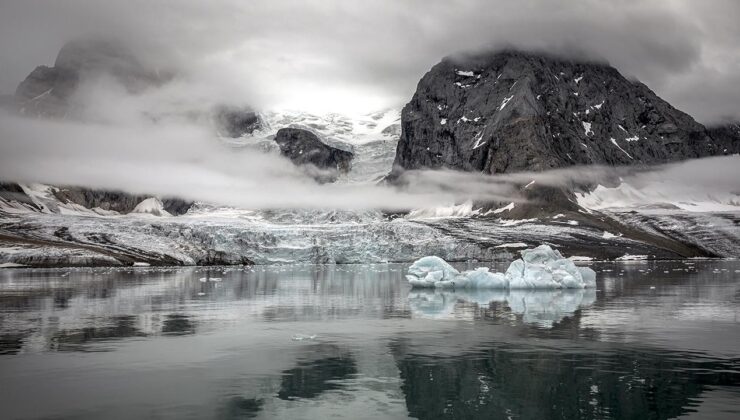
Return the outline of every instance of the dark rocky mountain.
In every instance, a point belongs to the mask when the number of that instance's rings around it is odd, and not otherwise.
[[[704,126],[660,98],[642,83],[629,80],[607,64],[558,58],[544,54],[509,50],[500,52],[449,57],[433,67],[421,80],[413,97],[402,110],[402,132],[390,180],[396,179],[404,169],[442,168],[489,173],[515,172],[529,170],[537,171],[575,165],[598,164],[615,165],[652,164],[740,151],[740,142],[715,139]]]
[[[319,170],[314,173],[309,171],[312,176],[320,182],[334,182],[339,174],[348,172],[351,167],[351,161],[354,155],[352,151],[343,149],[333,145],[329,145],[322,141],[317,134],[306,129],[290,127],[278,130],[275,137],[275,141],[280,148],[281,155],[288,157],[295,164],[310,169],[315,168]]]
[[[70,202],[78,204],[90,209],[96,207],[105,210],[115,211],[121,213],[129,213],[140,203],[151,196],[143,195],[136,195],[118,191],[112,191],[91,189],[79,187],[63,187],[55,190],[54,196],[62,202]],[[194,203],[177,198],[165,198],[161,200],[163,204],[164,210],[173,215],[180,215],[186,213]]]
[[[144,66],[132,52],[121,43],[113,40],[87,39],[68,42],[61,48],[53,67],[37,66],[18,87],[15,93],[15,102],[19,112],[25,115],[43,117],[64,117],[75,113],[75,106],[73,96],[80,82],[86,78],[105,74],[113,77],[130,92],[135,93],[148,87],[160,84],[169,79],[169,75],[162,75]]]

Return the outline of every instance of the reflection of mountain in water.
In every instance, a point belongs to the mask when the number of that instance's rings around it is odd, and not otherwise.
[[[517,418],[550,419],[600,418],[663,419],[672,418],[691,411],[701,393],[713,386],[728,386],[740,391],[740,360],[686,359],[685,354],[646,349],[622,348],[615,351],[565,352],[537,349],[527,346],[492,346],[477,352],[439,359],[408,354],[402,341],[392,346],[403,383],[402,387],[410,415],[418,419],[469,418]]]
[[[479,317],[494,318],[498,316],[513,314],[520,316],[524,323],[549,327],[565,318],[573,315],[579,308],[593,304],[597,296],[594,289],[535,290],[482,290],[441,291],[437,290],[412,290],[409,295],[409,304],[414,316],[425,318],[458,318]],[[505,304],[507,308],[501,307]]]
[[[340,388],[338,381],[347,379],[358,373],[355,360],[346,352],[333,345],[317,345],[311,348],[309,356],[310,360],[302,360],[295,367],[283,372],[280,390],[277,395],[279,399],[288,400],[299,398],[314,398],[323,392]]]

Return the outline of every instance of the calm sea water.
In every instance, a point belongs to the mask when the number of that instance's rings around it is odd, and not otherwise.
[[[412,292],[403,278],[405,265],[255,267],[251,269],[0,270],[0,418],[158,419],[301,418],[456,418],[589,419],[740,418],[740,261],[693,261],[682,262],[595,264],[599,283],[596,291],[482,292]]]

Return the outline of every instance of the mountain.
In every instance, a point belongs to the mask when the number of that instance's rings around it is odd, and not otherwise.
[[[105,74],[113,77],[130,92],[135,93],[149,87],[163,83],[169,78],[143,65],[135,55],[122,43],[116,40],[85,39],[67,42],[59,51],[53,67],[37,66],[18,87],[15,93],[15,102],[21,114],[36,117],[64,117],[75,113],[75,105],[73,95],[81,82],[85,79]]]
[[[494,174],[592,164],[619,165],[652,164],[740,151],[740,142],[716,141],[703,125],[659,97],[644,84],[629,80],[608,64],[567,59],[530,52],[507,50],[494,53],[471,54],[445,58],[422,77],[412,99],[402,110],[402,129],[391,180],[404,170],[427,168],[445,168]]]
[[[315,133],[307,129],[287,127],[279,129],[275,136],[275,141],[279,146],[281,155],[287,157],[295,164],[299,166],[306,165],[312,169],[319,169],[312,175],[318,182],[334,182],[338,174],[349,172],[354,154],[349,147],[342,148],[327,144]]]

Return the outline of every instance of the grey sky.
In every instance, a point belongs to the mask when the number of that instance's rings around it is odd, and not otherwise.
[[[736,0],[625,0],[527,0],[505,1],[483,0],[390,0],[368,1],[328,0],[306,1],[271,0],[263,1],[139,0],[113,1],[85,0],[0,0],[0,93],[10,93],[37,64],[51,64],[64,41],[98,32],[122,38],[154,64],[187,72],[205,91],[266,107],[280,105],[302,108],[368,111],[374,108],[401,105],[410,98],[420,77],[445,55],[458,51],[501,45],[544,48],[559,51],[578,51],[605,58],[625,74],[638,78],[674,105],[705,122],[728,116],[740,118],[740,2]]]

